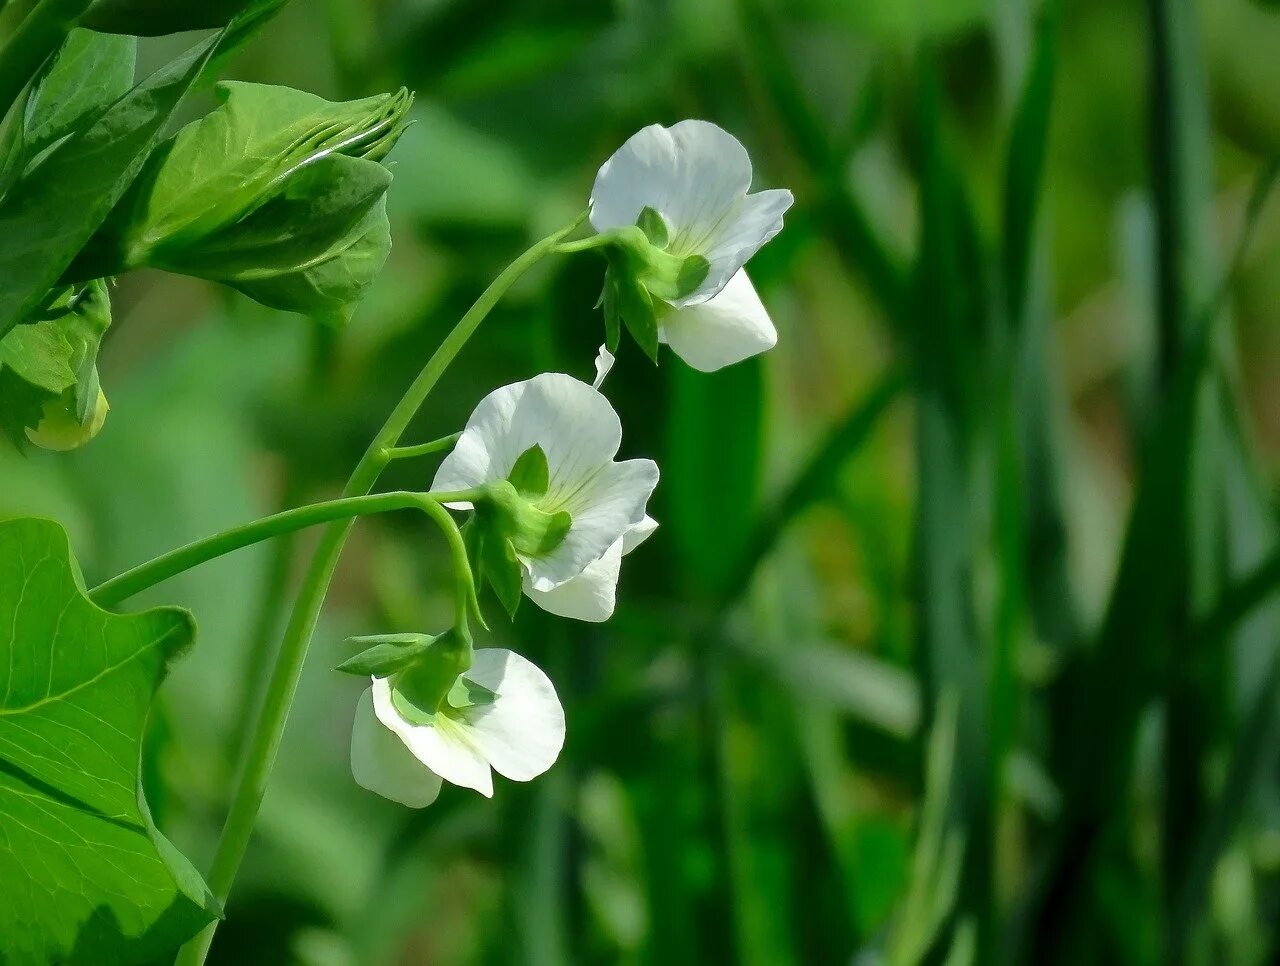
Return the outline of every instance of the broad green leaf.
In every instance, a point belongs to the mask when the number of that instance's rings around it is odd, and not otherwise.
[[[33,88],[27,100],[23,121],[23,139],[26,156],[29,161],[84,125],[129,92],[134,82],[137,43],[134,37],[109,36],[81,29],[73,31],[46,71]]]
[[[7,368],[34,387],[56,394],[70,387],[75,382],[75,373],[71,363],[72,347],[55,322],[42,322],[17,327],[0,341],[0,369]]]
[[[0,202],[0,279],[0,339],[34,311],[122,196],[161,137],[163,129],[226,35],[204,42],[139,85],[113,105],[92,124],[61,143],[29,176],[21,178]]]
[[[244,11],[257,8],[282,6],[288,0],[270,0],[265,4],[260,0],[206,0],[196,3],[175,3],[170,0],[98,0],[81,19],[84,26],[107,33],[130,34],[140,36],[156,36],[187,31],[222,27]]]
[[[144,728],[153,697],[170,663],[190,645],[195,630],[189,613],[169,607],[125,616],[101,611],[86,597],[64,530],[50,522],[26,519],[0,523],[0,715],[0,803],[4,832],[0,839],[0,882],[4,882],[5,900],[0,906],[0,959],[12,964],[59,963],[109,964],[159,961],[216,916],[216,904],[192,867],[153,826],[140,786],[139,765]]]

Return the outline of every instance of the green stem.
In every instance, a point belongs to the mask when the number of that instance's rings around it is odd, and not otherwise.
[[[225,903],[250,840],[321,609],[351,525],[340,521],[325,529],[307,571],[282,642],[234,795],[208,880],[209,888],[220,903]],[[343,493],[349,498],[370,492],[388,463],[388,451],[394,449],[438,381],[487,316],[515,282],[540,260],[554,252],[561,241],[587,220],[585,212],[569,225],[534,245],[499,275],[448,335],[405,394],[356,467]],[[217,926],[214,922],[180,952],[176,966],[199,966],[204,963]]]
[[[557,254],[567,254],[578,253],[602,248],[614,243],[617,239],[609,233],[601,233],[570,242],[566,242],[558,245],[555,250]]]
[[[386,450],[384,455],[388,461],[394,460],[415,458],[434,454],[451,448],[455,445],[462,434],[458,432],[427,443],[402,447],[393,447]]]
[[[223,532],[169,552],[105,582],[90,592],[89,597],[101,607],[113,607],[143,591],[202,564],[263,541],[321,524],[407,509],[421,509],[439,522],[439,513],[447,514],[439,504],[477,498],[478,494],[470,492],[461,493],[431,494],[398,491],[387,493],[347,498],[297,508],[267,517]]]
[[[11,39],[0,52],[0,115],[4,114],[17,100],[24,88],[45,62],[60,46],[65,38],[91,4],[93,0],[42,0],[21,23]]]

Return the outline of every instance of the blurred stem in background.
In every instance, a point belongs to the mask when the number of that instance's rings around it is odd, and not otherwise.
[[[289,597],[289,590],[297,553],[297,538],[291,534],[279,538],[272,545],[264,579],[261,586],[244,652],[245,658],[238,691],[240,706],[233,718],[227,746],[227,760],[234,769],[241,760],[255,711],[261,704],[267,671],[274,656]],[[314,401],[320,399],[332,382],[336,352],[336,333],[331,327],[314,320],[308,328],[307,372],[302,392]],[[292,451],[286,451],[280,471],[280,490],[279,505],[282,510],[298,505],[307,495],[310,485],[298,458]]]

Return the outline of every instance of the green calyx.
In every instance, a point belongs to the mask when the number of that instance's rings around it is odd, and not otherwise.
[[[392,699],[398,712],[408,721],[428,725],[436,714],[493,701],[492,693],[462,677],[471,668],[473,653],[472,642],[467,631],[456,628],[427,642],[419,652],[391,675]]]
[[[551,474],[545,452],[536,444],[518,458],[507,479],[488,484],[484,489],[484,497],[476,502],[474,516],[463,529],[468,555],[478,585],[487,581],[510,615],[514,616],[521,600],[523,584],[523,558],[536,558],[550,553],[562,544],[571,528],[572,516],[566,511],[545,507]]]
[[[625,326],[650,358],[656,363],[659,343],[658,328],[669,303],[690,296],[705,280],[710,270],[710,262],[700,254],[682,255],[668,251],[671,241],[670,230],[663,216],[653,208],[645,207],[635,225],[607,232],[608,244],[603,247],[609,265],[599,306],[604,309],[606,325],[606,344],[610,351],[617,351],[621,330]]]

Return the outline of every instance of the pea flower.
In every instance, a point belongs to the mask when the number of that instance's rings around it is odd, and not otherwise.
[[[459,676],[438,705],[421,701],[403,674],[375,678],[359,700],[353,732],[351,754],[353,778],[365,789],[412,808],[423,808],[435,801],[445,780],[493,797],[493,771],[513,781],[527,782],[549,770],[563,747],[566,729],[564,712],[550,679],[531,662],[507,649],[487,648],[474,651],[471,666]]]
[[[697,370],[713,371],[768,350],[777,343],[777,331],[744,269],[746,262],[783,227],[783,216],[793,203],[792,192],[782,189],[749,193],[753,175],[751,159],[739,140],[712,123],[687,119],[672,126],[650,125],[631,137],[600,169],[591,198],[590,219],[597,232],[618,234],[639,226],[651,247],[672,260],[666,261],[632,243],[629,271],[611,259],[611,278],[603,299],[607,314],[615,310],[643,346],[649,313],[657,326],[656,337]],[[638,275],[642,292],[628,284],[625,274]]]
[[[612,615],[622,554],[638,545],[656,527],[644,511],[659,478],[658,467],[651,459],[615,460],[623,438],[619,417],[607,399],[592,387],[565,374],[551,373],[495,390],[477,406],[457,444],[438,470],[432,489],[441,492],[501,486],[509,480],[523,517],[514,513],[490,514],[481,504],[471,525],[483,535],[484,549],[475,554],[488,581],[511,610],[522,592],[549,613],[597,623]],[[552,521],[546,528],[555,539],[541,542],[524,538],[515,525],[531,516]],[[449,504],[453,509],[473,509],[470,501]],[[504,560],[513,570],[504,576]]]

